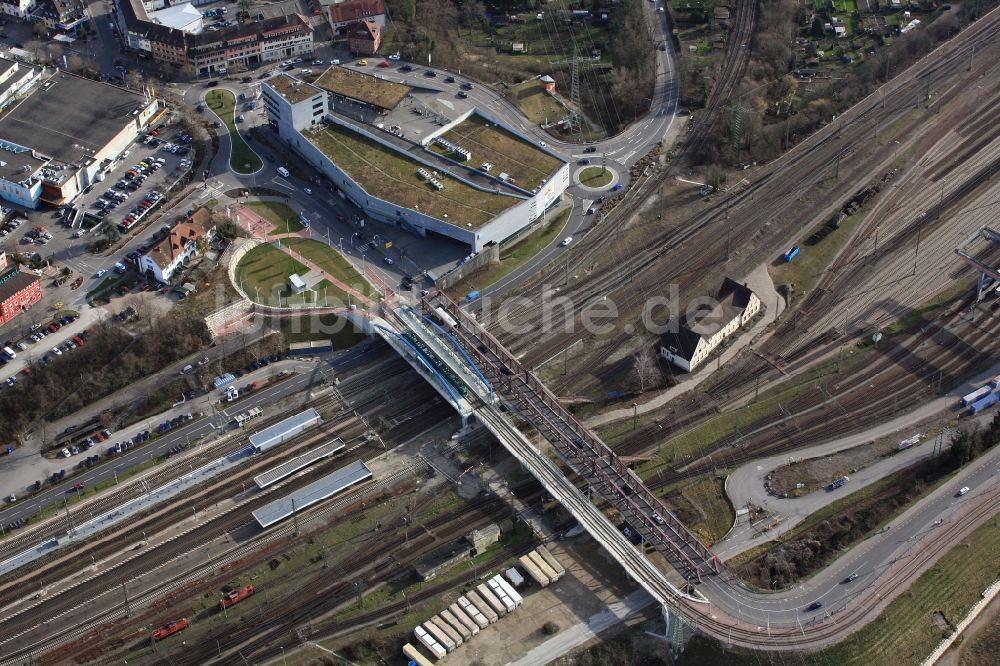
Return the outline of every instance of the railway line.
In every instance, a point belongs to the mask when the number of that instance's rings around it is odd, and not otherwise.
[[[779,213],[794,210],[802,192],[831,176],[835,164],[855,173],[880,173],[889,155],[864,156],[849,146],[862,143],[870,134],[873,120],[877,126],[888,127],[905,118],[913,109],[917,93],[939,85],[962,72],[972,48],[979,54],[997,47],[991,38],[1000,18],[995,11],[882,87],[882,95],[873,94],[840,116],[836,123],[821,129],[773,163],[759,170],[756,179],[746,188],[731,194],[721,203],[684,224],[651,233],[649,240],[633,250],[627,259],[608,264],[601,260],[624,226],[624,220],[612,221],[583,241],[571,268],[554,267],[542,273],[536,284],[561,285],[565,274],[580,275],[580,279],[559,289],[559,296],[570,299],[574,321],[584,307],[612,295],[620,313],[634,312],[645,296],[662,293],[662,284],[677,281],[683,289],[692,284],[695,269],[721,264],[724,257],[718,227],[724,223],[733,247],[740,248],[728,263],[747,266],[758,265],[802,222],[781,220]],[[566,334],[558,321],[543,331],[538,324],[542,306],[536,297],[531,304],[519,304],[504,309],[504,317],[490,323],[502,335],[505,325],[527,327],[528,333],[510,341],[513,351],[520,354],[529,366],[560,352],[574,333]],[[601,341],[600,353],[606,354],[629,338],[622,332]],[[840,183],[843,194],[831,193],[831,197],[847,196],[847,183]],[[588,269],[601,264],[600,272]]]

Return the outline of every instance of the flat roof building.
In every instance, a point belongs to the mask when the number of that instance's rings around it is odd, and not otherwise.
[[[308,428],[321,422],[321,418],[314,408],[310,408],[285,419],[280,422],[260,431],[249,438],[251,445],[260,453],[276,446],[296,436]]]
[[[364,462],[359,460],[298,490],[292,494],[270,503],[252,512],[252,514],[262,528],[266,528],[291,516],[294,512],[299,512],[314,504],[333,496],[357,484],[372,478],[372,472]]]
[[[74,75],[63,71],[58,71],[0,118],[0,160],[9,164],[0,168],[0,196],[29,207],[36,207],[40,201],[58,206],[71,200],[96,180],[97,174],[110,168],[116,158],[135,138],[159,109],[157,100],[124,88]],[[29,179],[36,181],[40,186],[31,185],[25,194],[23,182]]]

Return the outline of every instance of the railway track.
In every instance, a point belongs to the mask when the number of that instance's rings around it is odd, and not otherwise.
[[[620,313],[633,312],[646,295],[661,293],[663,283],[676,282],[683,288],[694,282],[693,272],[718,263],[723,257],[718,228],[724,222],[733,247],[744,248],[738,262],[744,266],[757,265],[790,233],[790,222],[780,220],[775,211],[793,210],[802,192],[830,175],[832,163],[849,158],[846,169],[855,169],[850,159],[862,162],[862,157],[846,146],[863,141],[870,133],[872,119],[880,126],[890,126],[912,111],[916,92],[938,85],[964,70],[969,50],[974,47],[979,54],[992,45],[991,38],[1000,21],[995,11],[935,51],[937,60],[928,56],[883,87],[885,103],[879,95],[870,96],[840,116],[836,125],[829,125],[813,134],[778,160],[762,169],[753,183],[687,223],[663,230],[651,230],[649,240],[639,247],[625,260],[605,265],[600,254],[608,255],[610,242],[622,231],[621,222],[603,225],[603,231],[584,240],[574,258],[572,270],[552,266],[527,288],[534,289],[537,284],[561,285],[567,272],[581,277],[558,291],[570,301],[574,322],[584,307],[612,295]],[[528,365],[536,364],[562,350],[575,333],[564,333],[558,320],[545,331],[538,323],[543,307],[536,295],[532,302],[505,308],[503,318],[492,321],[494,331],[506,325],[527,327],[529,333],[511,341],[511,350],[522,355]],[[604,346],[613,348],[629,336],[618,334]],[[588,269],[601,263],[601,271]],[[768,205],[759,205],[754,201],[765,200]],[[871,165],[882,159],[870,158]]]

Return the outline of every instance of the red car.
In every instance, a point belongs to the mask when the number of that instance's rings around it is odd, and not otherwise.
[[[156,629],[152,633],[152,638],[154,641],[158,641],[168,637],[188,627],[190,622],[185,618],[166,624]]]
[[[106,436],[101,433],[102,432],[98,432],[96,433],[95,433],[94,437],[98,442],[102,442],[106,440]]]
[[[85,484],[81,482],[76,484],[72,487],[73,490],[78,491],[82,490],[85,488]]]
[[[84,346],[85,343],[82,338],[78,335],[74,336],[73,336],[72,340],[76,345],[80,346]]]
[[[379,63],[378,67],[382,68],[386,68],[390,67],[390,65],[389,61],[385,60],[384,60],[380,63]]]
[[[346,217],[342,214],[338,213],[337,215],[336,213],[336,220],[339,222],[346,222]]]
[[[59,323],[53,322],[53,323],[49,325],[48,329],[50,333],[53,333],[57,331],[61,327]]]

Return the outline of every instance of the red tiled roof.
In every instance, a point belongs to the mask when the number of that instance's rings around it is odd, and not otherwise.
[[[380,15],[385,13],[384,0],[347,0],[343,2],[330,5],[329,9],[331,22],[336,23],[340,23],[347,22],[368,17]]]
[[[377,22],[371,19],[366,19],[354,23],[349,26],[348,31],[349,38],[369,41],[374,43],[378,40],[381,27]]]

